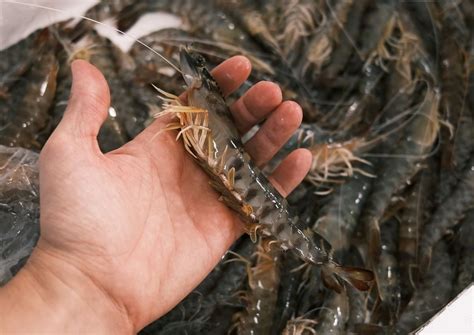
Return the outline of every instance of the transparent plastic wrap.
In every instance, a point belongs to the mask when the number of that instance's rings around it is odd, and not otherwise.
[[[22,148],[13,148],[0,146],[0,286],[6,284],[19,270],[25,264],[39,237],[39,192],[38,153]]]

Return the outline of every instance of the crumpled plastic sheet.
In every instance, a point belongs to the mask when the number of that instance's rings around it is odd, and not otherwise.
[[[40,231],[39,222],[39,190],[38,153],[22,148],[13,148],[0,146],[0,286],[5,285],[19,270],[25,264],[38,240]]]

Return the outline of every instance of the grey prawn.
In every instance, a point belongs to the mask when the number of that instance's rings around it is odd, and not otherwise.
[[[159,90],[165,103],[163,111],[159,115],[171,114],[177,116],[177,122],[170,124],[166,129],[178,129],[186,149],[196,160],[211,179],[211,184],[221,196],[221,200],[229,207],[238,213],[247,226],[248,233],[255,239],[257,233],[274,241],[282,250],[294,250],[301,259],[311,264],[322,266],[322,276],[326,285],[339,292],[343,290],[342,278],[361,290],[368,290],[374,275],[368,270],[341,266],[334,262],[330,243],[317,233],[312,238],[297,226],[298,217],[290,214],[288,203],[277,191],[252,162],[249,155],[245,152],[237,130],[233,123],[230,112],[217,84],[205,66],[205,60],[199,55],[182,48],[180,52],[181,70],[188,89],[187,93],[188,105],[184,104],[177,96]]]

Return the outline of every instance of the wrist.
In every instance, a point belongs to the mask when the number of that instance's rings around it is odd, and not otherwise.
[[[41,247],[36,248],[26,266],[4,287],[0,289],[0,333],[4,334],[15,333],[58,333],[121,334],[132,333],[134,330],[125,309],[114,301],[87,276],[75,267],[49,253]]]

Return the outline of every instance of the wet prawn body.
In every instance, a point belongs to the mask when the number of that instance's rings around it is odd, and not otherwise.
[[[405,198],[406,205],[398,216],[400,225],[399,224],[398,249],[400,270],[402,293],[402,304],[407,303],[410,296],[416,288],[416,284],[419,280],[418,270],[419,258],[418,249],[423,227],[431,217],[434,205],[434,199],[437,194],[435,182],[437,178],[438,165],[432,158],[428,160],[428,167],[424,170],[420,172],[414,184],[409,190]]]
[[[316,232],[311,238],[297,226],[298,217],[290,214],[288,203],[271,184],[268,180],[252,162],[249,156],[244,150],[237,130],[233,124],[229,110],[216,83],[206,68],[201,55],[191,54],[183,48],[180,53],[181,67],[185,81],[188,86],[187,97],[189,106],[183,106],[177,98],[163,97],[167,103],[162,114],[178,114],[179,124],[170,124],[169,129],[180,128],[186,150],[197,159],[198,163],[211,178],[211,184],[221,195],[223,202],[240,215],[251,234],[259,233],[260,235],[274,240],[281,249],[295,251],[301,259],[309,263],[324,266],[327,283],[337,290],[342,290],[340,281],[333,276],[335,272],[344,279],[351,280],[351,272],[357,273],[358,278],[353,281],[363,289],[368,289],[367,282],[372,281],[372,274],[366,270],[358,269],[345,269],[333,262],[330,243]]]
[[[25,74],[31,66],[36,55],[36,54],[41,48],[45,39],[45,32],[37,31],[18,43],[4,50],[0,51],[0,96],[8,94],[9,89]]]
[[[463,114],[460,118],[453,135],[453,147],[451,153],[450,151],[451,162],[450,166],[441,166],[439,180],[439,184],[438,191],[436,195],[436,202],[440,204],[447,199],[461,177],[466,166],[474,149],[474,119],[467,104]]]
[[[45,41],[40,50],[38,65],[30,67],[26,74],[27,80],[16,83],[22,96],[18,103],[12,100],[18,99],[18,96],[7,98],[11,102],[5,113],[7,116],[0,126],[0,143],[9,146],[21,146],[27,148],[40,148],[42,144],[38,142],[38,135],[47,125],[50,119],[49,110],[54,98],[56,91],[58,67],[57,59],[54,50],[56,42],[47,32],[44,36]],[[13,87],[12,90],[17,88]]]
[[[465,213],[470,209],[474,207],[474,156],[472,156],[467,166],[461,179],[448,199],[437,209],[429,223],[424,228],[420,243],[420,266],[426,271],[430,264],[432,249],[435,244],[446,234],[448,229],[452,227],[462,219]]]
[[[426,94],[417,111],[410,122],[406,127],[404,131],[405,137],[394,149],[392,153],[395,157],[396,162],[388,161],[382,162],[381,166],[376,169],[379,177],[377,181],[373,186],[372,192],[363,213],[362,221],[367,230],[367,235],[372,253],[376,256],[380,251],[380,233],[379,222],[388,206],[391,199],[392,195],[406,184],[422,166],[418,164],[430,150],[437,136],[439,125],[437,110],[438,112],[439,94],[435,89],[428,87]]]
[[[434,314],[438,309],[446,304],[450,298],[452,286],[452,282],[455,273],[452,260],[448,252],[446,242],[441,240],[435,247],[433,254],[433,264],[426,276],[421,287],[416,290],[410,301],[397,322],[395,326],[395,333],[400,334],[405,334],[418,328]]]
[[[198,157],[198,162],[211,177],[213,186],[223,193],[223,201],[240,214],[244,221],[251,225],[258,224],[258,230],[264,235],[273,237],[280,244],[283,249],[294,249],[304,259],[314,264],[323,264],[330,261],[330,244],[321,237],[319,245],[315,245],[296,225],[298,218],[290,215],[287,202],[252,162],[249,156],[243,149],[243,144],[230,116],[230,112],[222,97],[217,84],[204,67],[200,68],[197,73],[193,59],[183,50],[181,61],[189,89],[188,94],[189,105],[199,107],[209,112],[209,127],[211,131],[212,139],[209,147],[211,151],[207,153],[207,157]],[[193,79],[188,79],[186,73],[192,73],[194,78],[200,78],[202,87],[195,89]]]
[[[265,241],[261,240],[257,253],[256,265],[248,269],[248,289],[245,293],[246,306],[245,311],[241,312],[237,315],[237,333],[243,335],[271,334],[278,293],[280,274],[278,263],[279,253],[276,249],[265,251],[264,248]]]
[[[377,286],[378,293],[384,308],[388,311],[388,323],[392,323],[398,318],[398,314],[400,310],[401,296],[399,266],[397,256],[397,240],[393,237],[398,235],[398,221],[392,218],[381,227],[381,234],[382,248],[380,257],[378,261],[374,266],[375,279]]]
[[[354,7],[347,19],[345,27],[341,28],[341,40],[337,48],[333,52],[331,58],[325,71],[327,77],[332,78],[336,77],[338,73],[344,69],[349,61],[349,60],[354,48],[352,41],[356,39],[361,27],[361,18],[371,1],[368,0],[357,1],[357,6]]]
[[[336,255],[346,252],[350,245],[350,240],[357,226],[359,217],[368,195],[371,189],[372,178],[359,174],[355,174],[349,181],[335,188],[333,192],[335,196],[321,208],[318,214],[318,220],[314,223],[313,230],[325,237],[332,245]]]
[[[290,270],[297,262],[296,255],[289,253],[281,254],[279,263],[280,279],[280,285],[278,289],[278,294],[273,321],[272,333],[281,333],[290,319],[294,314],[296,310],[298,299],[298,291],[300,284],[302,274],[301,271],[294,271]]]
[[[466,113],[466,108],[464,107],[468,81],[466,77],[467,72],[464,71],[465,63],[465,55],[464,49],[466,42],[467,36],[459,31],[464,29],[458,29],[452,24],[445,24],[441,33],[443,38],[441,52],[441,62],[442,66],[441,70],[442,86],[442,90],[441,109],[445,120],[456,130],[460,122],[460,118]],[[448,169],[453,166],[453,148],[455,137],[449,133],[448,127],[442,128],[442,161],[443,168]],[[450,16],[448,11],[445,15]]]
[[[351,8],[353,4],[353,0],[342,0],[337,2],[333,9],[331,6],[329,11],[331,15],[323,21],[320,27],[318,27],[314,35],[309,42],[305,52],[306,57],[302,58],[303,63],[299,65],[301,73],[305,76],[320,72],[323,65],[325,65],[329,60],[334,48],[334,45],[342,32],[341,28],[345,23]]]
[[[347,287],[347,291],[349,306],[349,314],[347,322],[347,331],[353,331],[358,324],[362,324],[366,322],[369,318],[371,313],[370,313],[367,301],[369,292],[362,292],[351,287]],[[359,251],[355,248],[352,248],[349,255],[352,261],[349,264],[357,266],[364,264]]]
[[[319,334],[341,334],[341,335],[346,333],[345,329],[349,316],[349,302],[348,297],[346,292],[341,293],[339,294],[335,292],[330,292],[330,295],[323,307],[319,320],[319,323],[316,328],[316,333]]]

